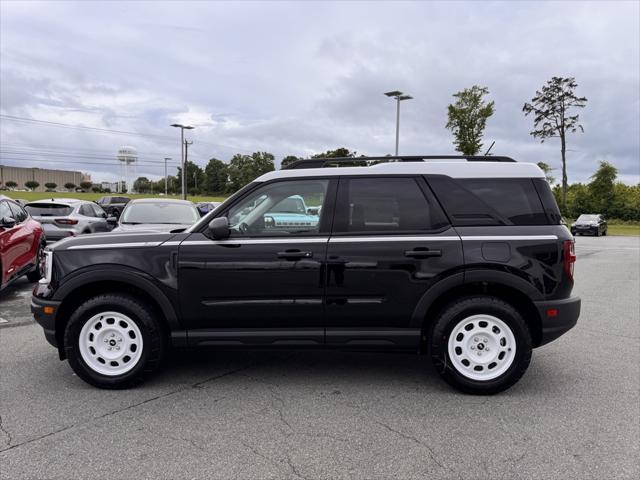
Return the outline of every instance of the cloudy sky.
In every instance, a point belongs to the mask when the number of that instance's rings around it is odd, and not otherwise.
[[[551,76],[574,76],[579,84],[578,93],[589,98],[588,106],[579,113],[586,133],[572,135],[568,142],[569,180],[586,181],[602,159],[616,164],[622,180],[631,184],[640,181],[640,2],[604,2],[266,2],[28,2],[3,0],[0,4],[0,164],[79,169],[91,172],[95,181],[116,179],[115,153],[120,145],[132,145],[140,152],[139,174],[156,177],[163,174],[162,158],[180,159],[179,132],[167,125],[182,121],[197,126],[187,137],[194,141],[189,156],[202,166],[212,156],[228,161],[235,152],[271,151],[278,161],[286,155],[304,156],[343,146],[362,154],[381,155],[394,152],[395,106],[382,92],[398,89],[416,97],[402,104],[400,154],[453,154],[452,136],[445,128],[446,108],[454,92],[476,84],[488,87],[497,108],[485,131],[485,148],[495,140],[494,153],[560,167],[558,140],[554,139],[542,144],[530,137],[532,118],[523,116],[521,108]]]

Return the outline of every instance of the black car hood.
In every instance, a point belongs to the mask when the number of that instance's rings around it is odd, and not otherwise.
[[[75,237],[69,237],[47,247],[47,249],[54,251],[73,250],[84,250],[125,247],[157,247],[177,235],[175,233],[146,231],[137,231],[139,232],[117,233],[110,232],[104,233],[88,234]]]

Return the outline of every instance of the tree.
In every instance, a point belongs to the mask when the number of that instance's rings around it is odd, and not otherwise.
[[[562,207],[566,209],[566,200],[568,184],[566,162],[566,133],[574,133],[578,130],[585,132],[579,121],[579,114],[571,115],[572,110],[586,107],[587,97],[579,97],[574,93],[578,85],[573,77],[564,78],[555,76],[542,87],[541,91],[537,91],[530,103],[524,103],[523,110],[525,116],[534,113],[534,130],[529,133],[535,138],[539,138],[543,142],[548,138],[559,137],[561,146],[562,174]]]
[[[54,190],[57,188],[57,184],[53,182],[48,182],[44,185],[46,189],[50,190]]]
[[[475,85],[472,87],[461,91],[453,95],[456,99],[455,103],[448,106],[448,121],[446,125],[447,129],[451,130],[454,136],[454,143],[456,150],[465,155],[475,155],[479,153],[482,147],[482,137],[486,124],[487,119],[494,113],[494,102],[485,102],[483,97],[489,94],[488,88]]]
[[[614,199],[614,192],[615,182],[617,175],[617,168],[611,164],[605,161],[601,161],[598,169],[591,177],[592,181],[589,185],[589,192],[593,200],[593,205],[598,212],[604,212],[608,213],[609,208],[612,206]]]
[[[287,156],[282,159],[280,167],[281,169],[292,163],[303,159],[292,155],[288,155],[290,156]]]
[[[64,184],[64,188],[68,189],[66,190],[71,190],[75,189],[76,185],[75,184],[71,182],[68,182]]]
[[[255,152],[251,155],[237,154],[233,156],[228,168],[229,178],[229,184],[228,186],[230,191],[235,191],[241,188],[263,174],[275,170],[274,161],[274,157],[271,153],[263,152]]]
[[[328,150],[327,152],[313,155],[311,158],[333,158],[354,157],[357,155],[357,152],[352,152],[348,149],[344,147],[341,147],[334,150]]]
[[[80,181],[80,186],[83,190],[87,191],[87,190],[91,189],[92,185],[93,185],[92,182],[88,181],[82,181],[81,183]]]
[[[224,193],[227,189],[228,173],[228,165],[222,161],[212,157],[205,168],[205,174],[204,189],[207,193],[214,194]]]
[[[546,179],[549,184],[552,185],[555,183],[555,177],[551,175],[551,173],[553,169],[550,165],[546,163],[541,161],[542,162],[537,162],[537,165],[545,174]]]
[[[17,187],[18,185],[15,181],[9,180],[10,181],[6,181],[5,184],[8,188],[13,189]]]
[[[100,193],[102,192],[102,188],[100,186],[94,185],[96,186],[92,186],[91,191],[94,193]]]
[[[133,186],[133,190],[139,193],[149,193],[151,189],[151,184],[150,180],[146,177],[139,177],[134,181]]]
[[[34,190],[40,186],[39,182],[35,181],[31,180],[33,181],[29,181],[25,182],[25,187],[26,187],[31,190]]]
[[[186,182],[187,192],[194,191],[198,193],[200,189],[204,182],[204,173],[201,167],[191,161],[187,161],[186,164]],[[178,185],[182,185],[182,168],[178,167],[177,177],[178,181]]]

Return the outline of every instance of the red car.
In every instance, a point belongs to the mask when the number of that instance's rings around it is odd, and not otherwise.
[[[7,285],[23,275],[33,282],[39,280],[44,267],[43,263],[45,257],[43,253],[46,243],[44,231],[41,225],[36,221],[17,203],[7,197],[0,195],[0,290],[4,289]]]

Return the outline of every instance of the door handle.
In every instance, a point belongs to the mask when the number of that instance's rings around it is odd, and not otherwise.
[[[442,250],[431,250],[427,248],[417,248],[413,250],[405,251],[404,256],[412,258],[420,258],[441,257],[442,255]]]
[[[289,250],[281,252],[278,252],[277,255],[278,258],[289,259],[294,259],[313,258],[313,252],[311,251]]]

